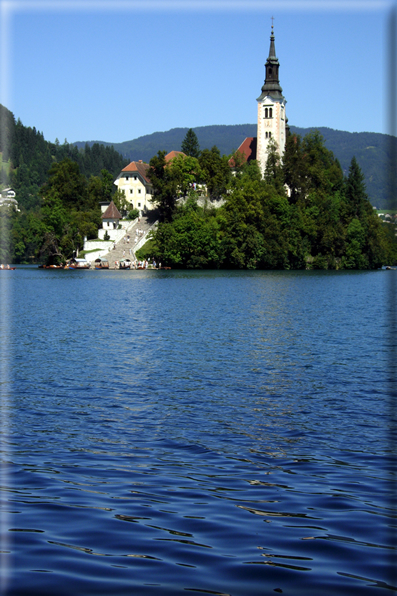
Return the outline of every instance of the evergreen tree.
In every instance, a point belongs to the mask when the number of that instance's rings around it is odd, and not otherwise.
[[[198,158],[200,154],[200,149],[197,136],[191,127],[187,132],[181,146],[181,150],[188,156]]]
[[[285,193],[284,184],[284,175],[278,150],[276,142],[272,138],[268,145],[268,154],[265,168],[264,177],[265,182],[270,185],[274,187],[279,194],[282,195]]]
[[[345,193],[351,217],[360,217],[363,213],[364,204],[367,200],[366,189],[365,187],[364,176],[355,157],[353,157],[349,168],[349,173],[346,182],[345,189]]]

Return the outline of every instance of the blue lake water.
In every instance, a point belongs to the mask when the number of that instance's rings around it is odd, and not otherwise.
[[[390,276],[397,272],[253,272],[51,271],[25,267],[1,274],[2,325],[1,386],[2,408],[1,557],[2,592],[8,595],[142,595],[223,594],[245,596],[283,593],[293,596],[369,595],[397,591],[395,538],[396,514],[393,504],[395,473],[391,435],[393,409],[390,396]]]

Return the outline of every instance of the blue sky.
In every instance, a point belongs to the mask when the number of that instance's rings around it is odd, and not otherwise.
[[[216,124],[256,123],[257,98],[264,80],[264,64],[268,55],[271,21],[273,15],[277,55],[280,62],[280,81],[286,100],[289,123],[300,127],[323,126],[354,132],[388,132],[387,104],[388,27],[391,3],[378,1],[306,2],[289,0],[274,2],[255,0],[232,1],[148,0],[141,2],[129,0],[98,1],[82,0],[1,0],[1,101],[27,126],[35,126],[49,140],[124,142],[143,135],[178,127],[193,127]]]

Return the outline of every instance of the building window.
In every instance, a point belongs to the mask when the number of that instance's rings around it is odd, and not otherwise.
[[[141,203],[138,203],[138,207],[141,207]]]
[[[265,118],[268,118],[268,108],[265,108]]]
[[[269,118],[272,118],[272,108],[269,108]]]
[[[269,132],[269,138],[271,138],[271,134],[273,133]]]
[[[141,194],[141,189],[138,189],[138,194]]]
[[[129,176],[126,176],[126,181],[130,180],[129,179]]]
[[[133,189],[130,189],[130,194],[133,194]]]

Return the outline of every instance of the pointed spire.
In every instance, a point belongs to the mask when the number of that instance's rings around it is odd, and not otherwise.
[[[276,98],[282,98],[282,89],[279,82],[279,62],[276,56],[275,45],[274,27],[272,23],[270,43],[269,55],[265,65],[266,72],[266,76],[264,84],[262,87],[262,93],[261,98],[267,95]]]
[[[271,35],[270,40],[271,40],[269,54],[268,60],[274,59],[275,60],[278,62],[277,57],[276,59],[275,44],[274,27],[272,23]]]

